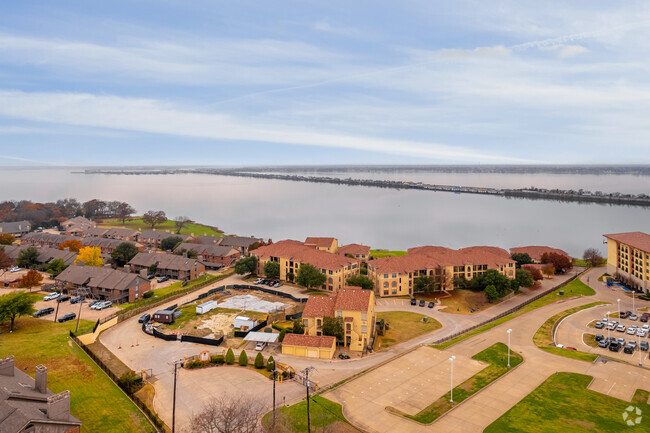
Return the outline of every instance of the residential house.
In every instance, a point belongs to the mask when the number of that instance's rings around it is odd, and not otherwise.
[[[545,254],[549,254],[553,253],[565,256],[569,258],[571,257],[563,250],[547,246],[526,246],[522,247],[515,247],[510,249],[510,254],[528,254],[531,258],[534,264],[539,264],[544,263],[542,259]]]
[[[348,278],[359,273],[359,265],[355,259],[328,252],[306,245],[299,241],[291,240],[284,240],[273,244],[261,247],[252,251],[251,254],[258,257],[258,274],[263,275],[264,265],[271,260],[280,264],[280,280],[294,281],[298,274],[301,265],[309,264],[320,270],[327,278],[321,289],[334,292],[345,286]]]
[[[472,279],[476,276],[485,272],[489,269],[495,269],[500,273],[510,278],[515,278],[515,261],[510,258],[510,254],[502,248],[481,246],[471,247],[456,250],[435,246],[425,246],[409,249],[407,255],[395,257],[389,257],[372,260],[368,262],[368,276],[374,283],[376,294],[381,297],[413,295],[413,288],[414,280],[421,276],[429,276],[433,278],[436,286],[436,290],[446,291],[453,290],[455,282],[458,278]]]
[[[195,252],[198,258],[207,266],[213,268],[219,268],[233,265],[240,257],[240,252],[233,247],[210,244],[182,243],[176,247],[175,251],[177,252],[185,250]]]
[[[286,334],[282,343],[282,354],[307,357],[311,358],[332,359],[336,349],[336,341],[335,337],[329,336],[313,336],[288,333]]]
[[[63,243],[69,240],[77,240],[81,241],[84,239],[79,237],[73,236],[54,234],[42,232],[30,232],[22,237],[21,241],[21,245],[32,246],[39,246],[44,247],[57,248]]]
[[[303,245],[314,247],[321,251],[325,251],[331,253],[336,253],[338,246],[338,241],[336,238],[328,237],[307,237]]]
[[[66,266],[73,264],[77,256],[77,252],[72,252],[67,249],[65,250],[60,250],[55,248],[35,246],[39,254],[37,260],[37,264],[47,264],[56,259],[61,259]],[[31,247],[24,245],[12,245],[8,246],[5,246],[5,252],[15,265],[21,251]]]
[[[136,273],[146,269],[148,271],[152,265],[156,265],[156,270],[154,274],[157,276],[167,276],[173,279],[185,281],[194,279],[205,274],[205,265],[201,261],[183,256],[168,253],[142,252],[136,255],[128,264]]]
[[[85,234],[88,229],[96,227],[96,223],[84,217],[79,216],[67,220],[61,223],[60,225],[64,234],[69,235],[81,236]]]
[[[365,245],[359,244],[349,244],[340,247],[337,252],[337,254],[346,256],[350,257],[351,256],[358,260],[360,262],[368,262],[370,255],[370,247]]]
[[[603,236],[607,239],[607,273],[611,275],[620,275],[627,279],[633,288],[650,294],[650,235],[642,232],[627,232],[629,233],[607,234]]]
[[[82,422],[70,413],[70,391],[64,391],[57,394],[48,389],[47,376],[47,368],[42,365],[35,366],[35,379],[16,367],[13,355],[0,359],[0,433],[80,433]]]
[[[322,328],[323,322],[326,317],[343,319],[344,332],[344,346],[351,351],[365,351],[373,341],[375,329],[375,297],[373,291],[354,287],[343,287],[337,293],[326,296],[310,296],[303,312],[302,317],[306,335],[317,336],[322,335]]]
[[[249,237],[245,237],[239,236],[229,235],[224,237],[220,239],[219,245],[223,246],[232,247],[236,249],[240,254],[240,255],[245,256],[249,255],[248,248],[252,245],[263,240],[259,238]],[[203,241],[200,242],[203,243]]]
[[[20,237],[30,232],[31,230],[31,222],[24,220],[23,221],[7,222],[0,222],[0,234],[4,234],[8,233],[13,235],[17,237]]]
[[[134,273],[120,271],[107,267],[98,267],[73,265],[68,267],[55,278],[56,283],[59,289],[68,293],[82,295],[90,292],[94,299],[109,300],[117,304],[128,302],[133,302],[141,298],[151,288],[148,280]]]
[[[125,241],[137,242],[139,238],[141,233],[137,230],[130,229],[126,228],[104,228],[98,227],[88,229],[85,234],[86,237],[92,237],[118,240]]]
[[[150,231],[142,231],[139,236],[139,242],[143,245],[148,248],[159,248],[162,241],[170,237],[177,237],[181,238],[183,242],[187,242],[193,238],[191,236],[179,234],[171,233],[168,231],[163,232],[161,231],[152,230]]]

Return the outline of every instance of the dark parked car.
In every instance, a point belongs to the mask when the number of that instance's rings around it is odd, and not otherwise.
[[[645,323],[649,321],[650,315],[647,313],[645,313],[641,316],[640,321]]]
[[[412,298],[410,302],[411,305],[413,306],[417,305],[417,302],[415,298]]]
[[[624,353],[628,354],[632,354],[634,351],[634,347],[629,345],[628,345],[624,347]]]
[[[42,309],[41,309],[34,313],[33,317],[41,317],[51,313],[54,311],[54,308],[50,307]]]
[[[426,304],[424,300],[420,300],[419,303],[419,307],[425,307]]]
[[[649,345],[648,341],[641,341],[640,346],[640,350],[643,351],[648,351],[649,347]]]
[[[625,318],[629,317],[632,313],[629,311],[623,311],[625,312],[620,312],[620,318]]]
[[[60,297],[57,300],[57,302],[62,303],[60,302],[64,302],[70,300],[70,296],[65,295]]]
[[[435,304],[434,302],[429,302],[428,307],[429,308],[434,308]]]
[[[168,276],[163,276],[159,278],[158,278],[157,282],[160,283],[168,281],[171,278]]]
[[[148,274],[146,278],[149,280],[151,280],[155,278],[155,274]]]
[[[595,341],[600,341],[604,340],[604,335],[600,334],[597,334],[595,337]]]
[[[75,304],[84,300],[85,300],[85,297],[81,296],[80,297],[76,297],[71,299],[70,302],[71,304]]]
[[[146,323],[150,321],[151,315],[148,313],[146,313],[139,318],[138,322],[141,323]]]
[[[350,356],[346,354],[348,353],[342,352],[344,353],[342,353],[337,356],[341,359],[350,359]]]
[[[613,352],[618,352],[620,349],[620,345],[616,342],[612,342],[609,346],[609,350]]]
[[[58,319],[58,322],[62,323],[73,319],[76,318],[76,314],[74,313],[69,313],[64,315]]]

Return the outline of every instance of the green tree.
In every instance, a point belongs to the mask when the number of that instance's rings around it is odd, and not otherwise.
[[[499,296],[496,287],[493,285],[488,285],[485,289],[485,294],[489,302],[490,301],[491,302],[499,298]]]
[[[244,257],[237,261],[235,265],[235,273],[242,275],[256,272],[258,260],[256,256],[250,256],[248,257]]]
[[[532,264],[533,260],[532,259],[528,253],[515,253],[511,255],[511,259],[517,262],[516,267],[520,269],[521,265],[528,264]]]
[[[600,254],[597,249],[593,248],[589,248],[584,251],[583,256],[583,260],[585,260],[590,266],[594,267],[601,266],[603,262],[603,258]]]
[[[287,329],[282,329],[279,334],[278,340],[281,344],[282,343],[287,332]]]
[[[523,269],[517,269],[516,272],[515,279],[519,284],[520,287],[531,287],[534,283],[534,281],[532,273],[527,270]]]
[[[362,275],[354,275],[347,279],[348,286],[360,287],[365,290],[373,290],[374,286],[374,282],[366,276]]]
[[[233,352],[231,348],[229,348],[226,354],[225,359],[225,363],[229,365],[231,365],[235,364],[235,357]]]
[[[0,322],[8,319],[11,321],[10,332],[13,332],[14,328],[14,323],[16,318],[25,315],[31,315],[34,311],[33,307],[35,299],[24,292],[15,292],[0,296]]]
[[[266,366],[267,371],[271,371],[275,369],[275,362],[273,356],[269,356]]]
[[[239,356],[238,360],[238,364],[241,366],[247,366],[248,364],[248,358],[246,353],[245,350],[242,350]]]
[[[160,244],[160,248],[164,251],[173,251],[177,246],[179,244],[183,242],[183,238],[182,238],[178,236],[171,236],[162,240]]]
[[[435,290],[435,282],[433,277],[424,275],[418,277],[414,279],[413,286],[414,293],[427,293],[431,292]]]
[[[504,275],[500,273],[495,269],[488,269],[486,272],[473,278],[470,282],[470,287],[472,290],[481,291],[486,289],[490,285],[495,286],[499,297],[505,296],[511,289],[510,280]]]
[[[17,265],[24,268],[31,268],[37,264],[39,253],[37,249],[33,246],[27,248],[20,251],[17,260]]]
[[[256,369],[263,369],[264,367],[264,358],[261,352],[258,352],[256,357],[255,360],[254,365]]]
[[[341,317],[334,318],[332,317],[323,317],[322,331],[323,335],[329,336],[333,336],[337,338],[337,340],[343,340],[344,335],[343,320]]]
[[[291,331],[295,334],[304,334],[305,329],[302,320],[303,319],[297,318],[293,321],[293,331]]]
[[[132,395],[140,389],[143,385],[142,378],[137,376],[134,371],[130,370],[122,374],[118,380],[118,384],[128,395]]]
[[[122,224],[124,225],[125,224],[125,220],[136,212],[134,208],[126,202],[122,202],[117,205],[117,207],[115,211],[115,216],[120,219],[122,220]]]
[[[279,278],[280,274],[280,264],[277,262],[272,261],[268,261],[268,262],[264,264],[264,273],[266,277],[270,279],[274,279]]]
[[[2,233],[4,234],[0,234],[0,245],[12,245],[15,240],[15,238],[12,234],[8,233]]]
[[[288,281],[293,282],[295,278],[295,274],[291,271],[287,273],[287,277],[286,275]]]
[[[111,253],[111,258],[113,262],[116,266],[121,267],[125,266],[131,259],[137,255],[139,251],[137,247],[133,243],[129,242],[121,242]]]
[[[298,284],[306,288],[319,287],[323,285],[328,278],[316,268],[309,264],[302,264],[299,269],[296,281]]]
[[[156,224],[160,224],[167,221],[166,215],[164,211],[152,211],[150,210],[145,213],[142,218],[143,222],[151,226],[152,231]]]

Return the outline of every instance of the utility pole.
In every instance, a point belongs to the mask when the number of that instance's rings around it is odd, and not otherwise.
[[[310,389],[309,372],[315,368],[310,366],[311,367],[308,367],[304,370],[303,371],[305,375],[305,380],[307,400],[307,433],[311,433],[311,427],[310,404],[310,395],[309,391]]]
[[[57,321],[58,313],[60,303],[57,298],[56,300],[57,302],[56,310],[55,314],[54,319],[53,321],[55,322]]]
[[[75,335],[78,331],[80,321],[80,317],[83,303],[85,302],[83,301],[79,301],[79,312],[77,318],[77,322],[76,324]]]
[[[173,396],[172,419],[172,433],[175,433],[175,416],[176,402],[177,374],[178,366],[182,364],[183,360],[173,361],[174,371]]]
[[[273,372],[273,423],[273,427],[275,427],[276,419],[276,388],[277,374],[277,370],[274,369]]]

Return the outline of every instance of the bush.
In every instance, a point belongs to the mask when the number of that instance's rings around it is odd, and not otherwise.
[[[132,395],[136,392],[143,386],[142,382],[142,378],[137,376],[134,371],[128,371],[121,376],[118,380],[119,385],[127,394]]]
[[[144,293],[143,298],[146,299],[151,298],[153,295],[154,294],[153,291],[150,290],[150,291]]]
[[[269,356],[266,366],[267,371],[271,371],[274,370],[275,366],[275,362],[273,356]]]
[[[184,366],[187,369],[194,369],[203,367],[205,364],[205,363],[197,359],[185,363]]]
[[[245,350],[242,350],[239,356],[238,363],[241,366],[247,366],[248,364],[248,358],[246,353]]]
[[[235,364],[235,357],[233,352],[232,349],[229,348],[226,354],[225,359],[225,363],[229,365],[231,365]]]
[[[305,329],[303,324],[302,319],[298,318],[293,321],[293,327],[292,332],[295,334],[304,334]]]
[[[225,357],[221,355],[217,355],[215,356],[211,356],[210,359],[210,363],[214,365],[223,365],[225,361],[224,358]]]
[[[285,335],[287,332],[287,330],[286,329],[282,329],[280,332],[278,340],[279,342],[283,342]]]
[[[264,358],[261,352],[258,352],[258,353],[255,359],[254,365],[256,369],[263,369],[264,367]]]

